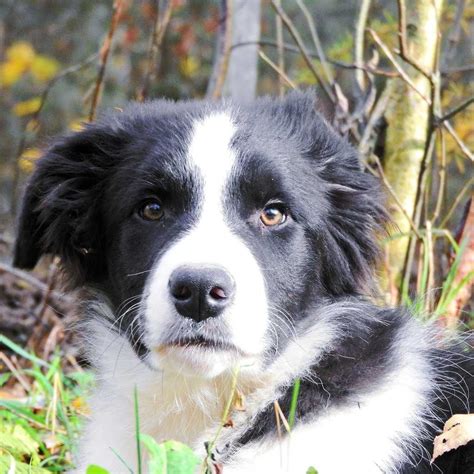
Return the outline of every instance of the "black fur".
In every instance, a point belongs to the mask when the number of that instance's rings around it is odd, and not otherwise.
[[[177,104],[161,101],[132,105],[121,112],[117,111],[79,132],[61,139],[45,153],[28,185],[20,218],[14,261],[18,267],[32,268],[43,254],[59,255],[72,287],[86,286],[105,294],[117,319],[132,296],[143,293],[150,269],[174,242],[195,224],[203,184],[185,156],[193,121],[212,110],[230,109],[238,128],[231,145],[238,159],[225,196],[226,218],[229,226],[246,243],[262,268],[269,298],[289,319],[288,323],[300,327],[310,325],[317,308],[339,301],[351,301],[367,315],[364,319],[353,319],[353,314],[340,314],[340,325],[345,328],[344,337],[313,366],[302,381],[296,421],[302,424],[330,406],[357,404],[361,395],[376,389],[395,363],[394,353],[407,318],[398,310],[379,309],[365,301],[362,295],[373,292],[372,274],[379,252],[377,241],[387,221],[382,192],[376,178],[362,171],[356,151],[335,133],[315,110],[312,94],[293,93],[282,100],[263,98],[250,105],[235,106],[229,103],[190,102]],[[460,403],[456,390],[433,394],[433,418],[421,443],[424,450],[430,452],[433,437],[451,413],[466,412],[473,401],[472,364],[455,353],[433,349],[429,356],[435,367],[450,362],[449,376],[453,384],[468,384],[472,398]],[[289,210],[289,220],[278,229],[268,232],[257,226],[253,217],[271,199],[279,199]],[[275,436],[273,405],[268,405],[236,443],[244,445],[263,437]],[[127,335],[137,353],[142,359],[148,351],[142,340],[140,321],[133,312],[118,322],[116,329]],[[165,217],[158,222],[145,222],[136,213],[143,201],[158,194],[166,208]],[[460,466],[472,465],[472,449],[466,448],[444,456],[438,463],[444,472],[464,472]],[[283,350],[289,338],[279,325],[268,355],[269,360]],[[276,396],[284,412],[288,413],[292,391],[292,380],[277,389]],[[428,465],[426,456],[414,471],[409,465],[399,466],[401,472],[437,472]],[[440,372],[445,387],[444,372]]]

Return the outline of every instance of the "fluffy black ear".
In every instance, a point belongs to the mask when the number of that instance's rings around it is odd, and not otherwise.
[[[59,256],[73,286],[98,279],[105,270],[105,263],[101,249],[104,244],[102,221],[99,214],[98,202],[102,194],[108,171],[116,164],[120,156],[118,152],[123,145],[124,139],[123,135],[111,127],[93,125],[80,132],[61,139],[47,151],[39,161],[37,167],[26,188],[19,221],[14,257],[14,265],[24,268],[33,268],[43,254],[51,254]]]
[[[318,176],[324,181],[324,193],[329,204],[323,226],[314,231],[315,246],[320,258],[323,282],[329,292],[335,295],[366,292],[373,287],[372,277],[374,266],[379,256],[378,238],[385,232],[385,227],[389,219],[385,207],[385,196],[380,183],[375,177],[363,170],[358,153],[348,142],[336,133],[316,110],[315,96],[310,92],[293,92],[284,99],[286,122],[286,130],[290,130],[292,135],[296,136],[304,153],[316,167]]]

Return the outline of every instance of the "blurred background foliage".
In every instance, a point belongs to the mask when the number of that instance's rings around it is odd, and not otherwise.
[[[106,36],[110,27],[114,4],[112,0],[2,0],[0,4],[0,184],[0,260],[9,261],[14,234],[14,223],[22,187],[45,146],[58,134],[79,129],[89,118]],[[123,106],[128,100],[141,99],[148,75],[147,98],[162,97],[181,99],[205,97],[213,68],[222,2],[215,0],[171,0],[171,13],[151,76],[149,70],[150,47],[159,5],[162,14],[169,2],[153,0],[123,0],[107,63],[97,112],[107,108]],[[293,23],[308,51],[314,53],[313,35],[300,3],[305,5],[313,21],[328,61],[325,65],[313,57],[311,70],[286,27],[282,28],[285,51],[282,59],[277,54],[277,16],[270,0],[261,2],[260,49],[274,64],[283,59],[285,73],[295,87],[315,87],[321,109],[331,121],[338,111],[322,92],[314,73],[332,76],[337,87],[339,102],[347,115],[367,106],[369,92],[372,96],[371,108],[394,73],[393,65],[368,33],[364,34],[363,53],[368,65],[382,74],[372,74],[370,88],[364,97],[355,80],[355,29],[362,3],[358,0],[333,1],[325,0],[300,2],[285,0],[279,2]],[[444,111],[450,110],[473,95],[474,56],[473,51],[474,23],[474,3],[460,0],[451,0],[444,3],[441,21],[442,38],[440,67],[441,81],[441,106]],[[465,198],[472,191],[464,189],[472,171],[470,160],[450,134],[445,134],[444,141],[436,139],[435,154],[446,156],[447,176],[444,199],[446,212],[462,190]],[[397,5],[396,0],[372,0],[366,26],[375,31],[389,49],[396,52],[399,43]],[[289,87],[266,61],[259,59],[257,93],[277,95]],[[451,122],[459,138],[470,151],[474,148],[474,116],[472,107],[466,107],[452,117]],[[373,152],[384,165],[384,126],[383,118],[365,158],[368,163]],[[362,116],[347,134],[357,145],[368,122],[368,113]],[[445,224],[454,232],[462,214],[464,200],[454,207]],[[438,271],[441,277],[448,272],[450,251],[445,246],[439,250],[446,256]],[[438,168],[434,159],[431,188],[435,200]]]
[[[363,167],[383,179],[393,217],[401,210],[411,218],[410,226],[402,215],[382,241],[385,258],[378,270],[386,304],[404,303],[426,317],[433,316],[446,327],[474,328],[472,289],[474,258],[474,208],[472,201],[474,130],[474,2],[463,0],[241,0],[0,0],[0,408],[0,470],[7,468],[12,452],[26,472],[61,472],[71,467],[71,453],[81,418],[88,411],[84,399],[90,381],[72,334],[65,329],[76,320],[73,295],[61,291],[57,259],[44,259],[32,273],[11,267],[14,230],[22,189],[43,150],[57,134],[76,131],[103,109],[122,106],[128,101],[162,97],[182,99],[209,97],[216,89],[214,73],[222,55],[218,40],[223,28],[223,5],[245,5],[249,19],[256,19],[259,48],[256,94],[280,95],[293,87],[315,89],[319,108],[340,133],[348,137],[361,152]],[[427,3],[442,5],[439,36],[428,39],[438,49],[434,69],[429,73],[431,100],[426,122],[417,123],[416,109],[428,108],[406,84],[421,78],[400,50],[401,5],[410,13]],[[410,163],[401,160],[389,174],[390,131],[397,141],[396,127],[415,114],[414,128],[428,129],[427,138],[417,146],[425,152],[414,168],[416,186],[403,187],[396,179]],[[397,265],[390,264],[390,247],[409,236],[410,241]],[[407,39],[413,42],[419,19],[407,18]],[[391,124],[388,109],[408,97]],[[302,44],[298,43],[278,10],[281,5]],[[409,126],[399,138],[402,150],[411,139]],[[229,62],[244,45],[234,39]],[[403,209],[405,194],[411,194],[411,207]],[[250,24],[235,24],[242,34]],[[362,63],[357,62],[356,48],[361,47]],[[246,78],[242,86],[254,90]],[[364,7],[368,7],[367,19],[363,20]],[[396,91],[396,80],[405,92]],[[226,85],[224,95],[233,93]],[[323,53],[328,61],[317,59]]]

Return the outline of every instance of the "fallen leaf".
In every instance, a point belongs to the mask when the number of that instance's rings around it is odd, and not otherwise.
[[[440,435],[436,436],[434,440],[434,445],[433,456],[431,462],[443,454],[453,449],[455,449],[468,443],[469,441],[474,440],[474,414],[458,414],[453,416],[445,423],[443,431]]]

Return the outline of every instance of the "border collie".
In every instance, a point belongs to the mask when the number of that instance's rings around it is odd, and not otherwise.
[[[431,466],[432,439],[452,413],[469,413],[473,403],[472,361],[432,328],[425,327],[403,310],[376,307],[371,301],[372,269],[378,257],[377,239],[387,222],[379,182],[362,170],[356,151],[317,114],[312,94],[297,92],[280,99],[262,98],[250,104],[198,101],[172,103],[164,100],[130,105],[56,142],[39,162],[27,188],[19,224],[15,264],[30,269],[44,253],[59,255],[72,288],[82,288],[84,338],[88,357],[97,372],[97,386],[91,400],[92,414],[79,449],[77,472],[83,472],[89,463],[99,464],[114,473],[136,470],[134,391],[136,386],[142,431],[160,441],[172,439],[186,443],[207,461],[209,471],[232,473],[304,472],[313,465],[320,474],[464,472],[468,456],[461,459],[457,449]],[[296,381],[300,381],[294,423],[288,435],[287,423]],[[231,396],[240,403],[232,403],[225,424],[222,418]]]

